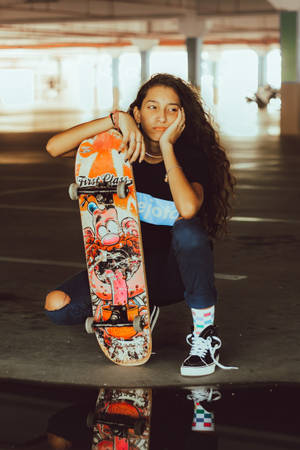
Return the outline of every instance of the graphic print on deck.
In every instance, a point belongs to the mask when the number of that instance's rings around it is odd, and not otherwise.
[[[99,344],[108,358],[121,365],[136,365],[145,363],[151,354],[151,337],[149,327],[149,314],[147,293],[137,201],[131,165],[124,162],[124,156],[118,152],[121,141],[120,135],[114,131],[110,131],[83,142],[78,149],[76,160],[76,178],[86,257],[94,317],[91,326],[97,337]]]

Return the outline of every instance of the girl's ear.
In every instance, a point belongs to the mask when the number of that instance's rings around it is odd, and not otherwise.
[[[136,105],[133,110],[134,120],[135,118],[136,123],[138,123],[138,125],[141,121],[140,116],[140,111]]]

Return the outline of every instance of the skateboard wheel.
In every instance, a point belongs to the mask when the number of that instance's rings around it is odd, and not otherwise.
[[[86,331],[88,334],[92,334],[96,332],[95,331],[93,327],[94,319],[93,317],[88,317],[85,322],[85,327]]]
[[[144,433],[145,429],[145,421],[143,420],[138,420],[134,425],[134,431],[136,435],[140,436]]]
[[[68,192],[69,192],[69,196],[71,200],[77,200],[78,198],[78,188],[79,186],[75,183],[71,183],[73,184],[70,184]]]
[[[86,422],[87,428],[93,428],[93,427],[95,423],[95,415],[94,411],[89,411],[88,415],[87,416]]]
[[[129,306],[127,310],[127,316],[129,321],[132,322],[133,322],[135,317],[138,316],[139,312],[139,309],[137,305],[133,306]]]
[[[118,197],[122,199],[127,197],[128,193],[128,188],[125,181],[121,181],[123,182],[118,183],[117,188],[117,193]]]
[[[143,331],[144,325],[144,321],[142,317],[143,316],[136,316],[133,321],[133,326],[136,332],[140,332]]]

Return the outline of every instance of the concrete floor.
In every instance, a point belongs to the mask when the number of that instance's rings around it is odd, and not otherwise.
[[[0,378],[5,379],[102,386],[160,386],[164,385],[181,386],[222,383],[298,382],[300,378],[299,330],[300,314],[299,290],[300,216],[299,206],[300,180],[299,141],[263,135],[256,138],[232,139],[227,137],[224,143],[229,153],[238,183],[236,205],[230,235],[224,240],[217,243],[215,251],[217,283],[220,298],[217,310],[217,319],[223,343],[220,361],[224,364],[240,366],[238,371],[218,370],[210,377],[186,378],[180,376],[179,367],[188,349],[184,339],[191,326],[190,313],[184,302],[163,309],[153,337],[155,353],[146,365],[135,368],[123,368],[115,366],[106,359],[98,347],[95,338],[85,333],[83,326],[55,326],[43,315],[43,299],[46,292],[81,268],[84,264],[81,230],[77,205],[68,199],[67,187],[73,180],[73,161],[68,159],[51,159],[43,149],[50,133],[5,133],[0,136],[1,160],[0,173],[1,179],[0,206],[2,221],[0,241]]]

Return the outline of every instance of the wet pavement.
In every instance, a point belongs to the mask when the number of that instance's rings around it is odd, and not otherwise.
[[[43,148],[51,132],[34,133],[5,133],[0,136],[1,159],[0,174],[1,179],[0,206],[2,221],[0,241],[0,265],[1,269],[0,298],[0,379],[93,387],[106,386],[129,387],[196,386],[200,384],[298,383],[300,362],[299,349],[299,328],[300,310],[299,295],[300,213],[299,209],[300,169],[299,141],[264,135],[254,138],[225,138],[224,144],[228,150],[238,182],[236,204],[229,237],[215,245],[216,281],[219,294],[216,318],[223,344],[220,360],[223,364],[239,366],[239,370],[229,371],[217,369],[213,376],[198,378],[180,377],[179,368],[188,350],[185,338],[191,327],[190,313],[184,302],[163,308],[153,335],[153,355],[146,365],[133,368],[116,367],[107,360],[98,348],[95,337],[86,334],[83,326],[64,327],[51,324],[43,312],[43,301],[47,292],[85,265],[79,214],[76,205],[68,199],[67,188],[73,180],[73,159],[52,159]]]
[[[98,388],[62,386],[7,382],[0,385],[0,449],[18,448],[35,449],[95,449],[184,450],[200,449],[207,450],[273,450],[299,449],[300,439],[298,406],[300,399],[300,389],[294,385],[254,385],[250,386],[236,385],[202,386],[181,389],[161,387],[157,388]],[[16,428],[16,414],[19,422]]]

